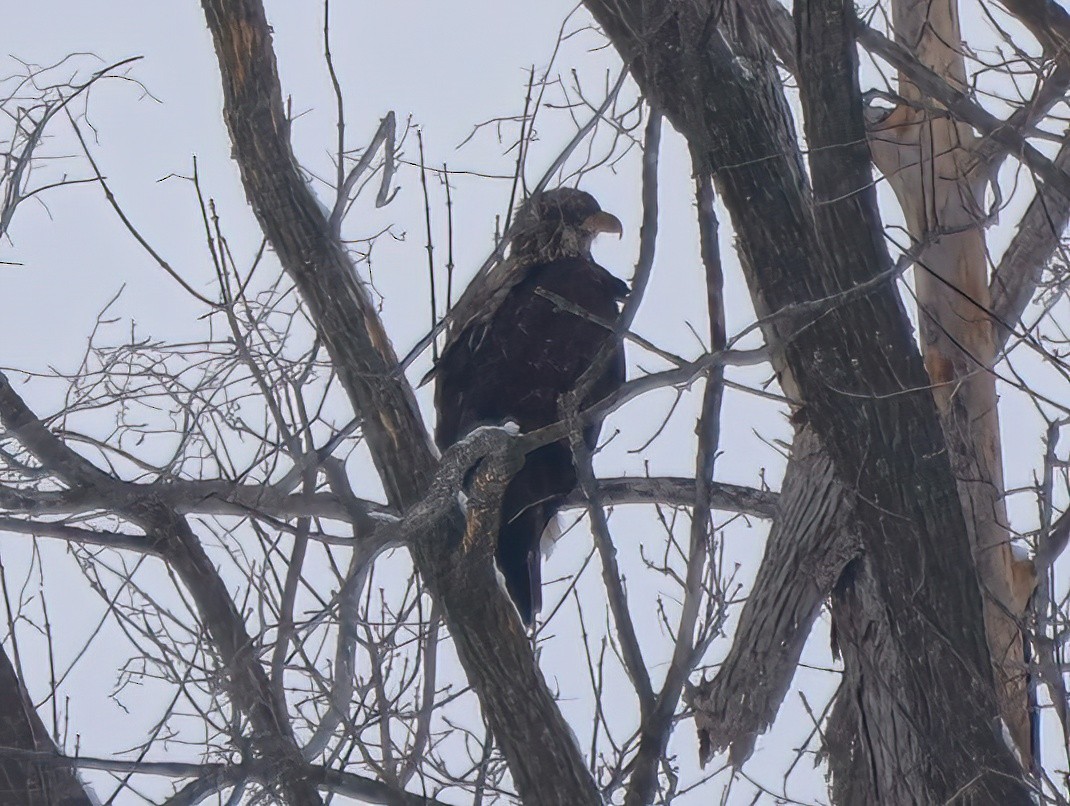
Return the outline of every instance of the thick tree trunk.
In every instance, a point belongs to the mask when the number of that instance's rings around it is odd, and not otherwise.
[[[943,443],[929,395],[917,385],[923,378],[893,283],[858,306],[881,305],[874,297],[887,296],[899,310],[871,320],[876,337],[864,353],[876,364],[864,369],[857,354],[846,367],[829,367],[827,388],[814,390],[822,397],[828,393],[829,414],[846,404],[871,429],[861,448],[841,454],[846,442],[831,437],[829,447],[838,466],[857,468],[858,509],[869,573],[860,586],[873,593],[872,602],[848,609],[853,617],[877,612],[889,622],[887,630],[853,633],[852,647],[863,651],[848,675],[862,673],[861,710],[873,731],[902,737],[894,748],[874,742],[866,750],[877,802],[929,802],[956,799],[972,803],[1024,803],[1029,797],[995,724],[994,693],[981,620],[982,605],[969,553],[968,530],[950,478],[947,457],[927,455]],[[858,84],[853,5],[845,0],[814,0],[796,3],[795,12],[802,103],[815,193],[815,218],[818,240],[842,289],[847,289],[889,265],[872,186]],[[915,712],[908,702],[933,683],[939,688],[918,696],[917,705],[938,691],[938,700]],[[840,397],[853,392],[870,398],[854,405]],[[964,742],[974,743],[978,756],[960,753]],[[956,682],[945,674],[956,666],[965,677]],[[920,665],[904,652],[929,653]],[[881,401],[886,394],[903,395],[899,402]],[[825,406],[815,405],[814,428],[822,430],[816,413]],[[880,382],[884,362],[890,374]],[[855,319],[854,329],[866,327]]]
[[[996,353],[988,283],[983,202],[985,176],[971,171],[975,138],[969,126],[931,109],[931,103],[908,77],[899,74],[899,93],[905,100],[871,134],[874,161],[889,181],[902,207],[911,239],[919,250],[915,275],[923,355],[942,423],[984,597],[986,633],[995,673],[1001,714],[1028,765],[1030,739],[1023,643],[1011,590],[1013,571],[1004,495],[996,381],[993,371]],[[892,7],[896,39],[912,51],[920,61],[961,91],[966,87],[965,63],[961,52],[957,0],[894,0]]]
[[[887,787],[862,802],[904,802],[904,791],[916,802],[1029,803],[1028,794],[995,723],[997,710],[983,627],[981,602],[958,496],[925,372],[895,288],[876,213],[858,91],[850,3],[800,4],[802,89],[818,204],[811,203],[783,93],[773,65],[757,49],[741,50],[718,29],[722,3],[651,3],[635,0],[586,0],[645,91],[705,158],[732,218],[758,314],[778,312],[765,331],[772,347],[779,352],[805,405],[798,417],[809,422],[827,447],[837,477],[856,493],[855,521],[875,596],[857,616],[870,624],[887,623],[879,641],[864,631],[856,655],[844,655],[866,679],[867,689],[852,707],[887,752],[868,754],[877,785]]]

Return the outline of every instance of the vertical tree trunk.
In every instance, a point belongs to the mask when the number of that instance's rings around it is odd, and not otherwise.
[[[62,766],[35,763],[28,758],[13,755],[6,758],[0,749],[0,803],[10,806],[88,806],[91,802],[73,770]],[[28,693],[6,653],[0,650],[0,748],[10,748],[25,753],[56,753],[56,747],[33,705]]]
[[[970,169],[975,136],[967,125],[931,109],[932,104],[907,77],[899,75],[899,94],[906,100],[883,121],[871,139],[873,158],[897,194],[914,248],[920,248],[915,274],[924,362],[930,378],[958,488],[984,598],[986,636],[992,656],[1000,709],[1026,765],[1029,761],[1029,723],[1022,638],[1011,591],[1013,575],[1004,495],[997,395],[994,368],[996,350],[990,310],[983,207],[984,175]],[[966,78],[956,0],[892,0],[893,22],[897,39],[916,54],[919,60],[957,88],[965,90]]]
[[[764,328],[773,352],[780,352],[805,405],[796,418],[811,424],[827,449],[837,477],[857,495],[854,516],[866,562],[853,564],[868,592],[855,612],[852,653],[844,658],[860,684],[846,694],[852,748],[869,766],[854,799],[836,798],[841,803],[918,803],[1027,804],[1031,798],[1000,735],[979,591],[958,496],[935,407],[890,268],[872,187],[857,78],[853,6],[845,0],[800,0],[796,5],[802,94],[815,196],[809,193],[782,87],[768,53],[725,34],[721,2],[652,4],[642,0],[584,0],[622,54],[642,88],[706,160],[736,229],[743,266],[758,311],[779,312]],[[842,748],[835,748],[834,775],[846,770]]]

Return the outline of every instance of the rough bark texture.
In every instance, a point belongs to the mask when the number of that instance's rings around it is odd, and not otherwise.
[[[759,312],[781,312],[766,331],[772,347],[779,349],[806,406],[801,413],[827,447],[837,476],[858,495],[855,523],[877,595],[859,615],[880,634],[863,633],[857,656],[848,656],[867,685],[853,692],[854,712],[889,749],[879,755],[860,742],[873,769],[877,795],[843,802],[908,802],[1027,803],[1029,798],[996,725],[996,703],[982,624],[981,601],[955,485],[925,372],[894,285],[878,278],[889,268],[872,191],[857,82],[850,5],[800,4],[800,71],[818,203],[812,207],[779,80],[770,64],[734,51],[716,25],[721,4],[586,0],[644,90],[706,159],[735,226],[749,283]]]
[[[819,431],[821,408],[832,416],[854,389],[864,397],[853,406],[868,457],[850,449],[847,440],[830,435],[830,450],[840,470],[857,470],[858,511],[876,603],[883,603],[891,629],[870,647],[865,633],[856,633],[854,646],[866,648],[851,672],[864,674],[860,710],[874,731],[903,737],[900,743],[886,750],[872,740],[865,753],[873,769],[872,791],[881,801],[898,802],[960,799],[964,802],[1009,803],[1028,800],[1027,790],[1015,777],[1020,772],[997,730],[994,696],[982,626],[981,603],[967,537],[973,512],[964,517],[957,502],[938,422],[924,380],[895,287],[886,286],[860,302],[858,313],[873,312],[868,331],[859,318],[852,321],[862,356],[848,345],[827,376],[812,418]],[[853,5],[845,0],[816,0],[795,5],[802,99],[815,197],[815,221],[827,266],[845,289],[889,266],[871,180],[857,75]],[[832,764],[840,802],[857,802],[859,778],[845,775]],[[868,610],[848,608],[850,615],[861,615]],[[965,744],[973,744],[973,752],[962,754]],[[929,655],[919,664],[910,656]]]
[[[986,632],[996,677],[1000,710],[1025,760],[1029,757],[1030,733],[1022,639],[1011,593],[1013,571],[1004,495],[996,381],[992,370],[996,355],[988,281],[983,202],[985,176],[972,171],[975,138],[970,127],[931,107],[924,95],[910,79],[900,73],[899,92],[906,100],[871,135],[873,159],[896,193],[913,242],[920,245],[915,278],[923,352],[958,487],[984,597]],[[958,90],[965,89],[965,63],[958,45],[961,39],[956,0],[896,0],[892,4],[895,37],[924,64]]]
[[[410,388],[399,369],[395,353],[341,242],[332,236],[327,218],[298,170],[292,152],[268,23],[260,0],[202,0],[220,62],[225,117],[247,195],[264,232],[286,271],[293,278],[328,350],[342,385],[363,422],[363,431],[390,503],[402,512],[415,505],[426,493],[436,460]],[[596,786],[539,670],[513,610],[497,584],[486,548],[494,538],[483,533],[478,540],[462,542],[463,527],[458,516],[416,536],[409,546],[417,569],[442,607],[461,660],[524,802],[546,804],[583,804],[600,802]]]
[[[800,655],[813,625],[844,565],[859,552],[858,537],[851,527],[853,502],[848,491],[835,477],[826,449],[814,430],[804,424],[797,427],[775,521],[767,539],[763,559],[729,651],[714,678],[697,685],[694,700],[700,743],[700,758],[729,747],[732,763],[741,764],[751,755],[757,736],[770,727],[788,690]],[[768,48],[771,44],[781,62],[797,70],[794,30],[790,13],[774,2],[762,5],[748,1],[731,3],[723,15],[724,26],[740,55],[770,68]],[[781,336],[772,322],[765,330],[766,341],[773,347],[772,362],[783,390],[793,400],[801,396],[786,358]],[[766,317],[772,312],[753,282],[750,287],[759,316]],[[774,195],[762,213],[776,220],[784,213]],[[773,42],[767,44],[756,35],[756,26],[773,33]],[[752,258],[744,251],[740,258],[746,263]],[[769,259],[772,251],[753,259]]]
[[[810,426],[798,428],[782,486],[779,508],[768,537],[762,563],[742,611],[732,647],[713,679],[699,684],[690,702],[695,708],[700,740],[700,757],[704,763],[714,753],[730,747],[730,760],[737,765],[749,758],[757,736],[771,725],[788,689],[809,633],[823,604],[846,564],[858,555],[859,547],[851,529],[851,496],[834,476],[832,465]]]
[[[91,802],[72,769],[50,764],[36,764],[30,760],[6,757],[3,748],[54,754],[58,751],[6,653],[0,650],[0,803],[16,806],[88,806]]]

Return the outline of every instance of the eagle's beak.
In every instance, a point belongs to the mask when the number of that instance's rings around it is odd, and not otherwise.
[[[593,233],[612,233],[622,237],[623,229],[621,222],[617,217],[607,212],[601,211],[586,218],[581,225],[584,230]]]

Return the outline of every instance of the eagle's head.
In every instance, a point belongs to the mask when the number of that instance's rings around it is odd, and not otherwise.
[[[563,187],[536,194],[528,198],[518,210],[511,250],[512,256],[525,262],[547,262],[568,257],[590,258],[591,243],[597,234],[607,232],[622,235],[622,223],[613,215],[602,210],[592,195],[578,189]]]

